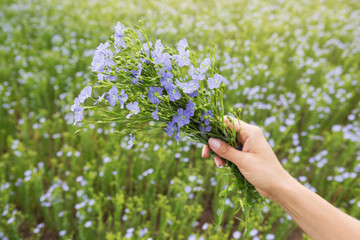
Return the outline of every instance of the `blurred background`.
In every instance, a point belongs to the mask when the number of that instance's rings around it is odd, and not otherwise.
[[[101,128],[89,127],[76,134],[70,107],[75,97],[87,83],[97,81],[89,69],[94,51],[100,42],[106,41],[113,33],[117,20],[132,28],[141,18],[152,42],[161,38],[164,44],[174,47],[180,39],[187,38],[190,46],[201,58],[205,57],[210,42],[215,43],[219,72],[229,80],[225,90],[225,107],[243,108],[243,120],[260,126],[284,167],[303,184],[325,198],[337,207],[355,217],[360,219],[360,92],[360,4],[358,0],[334,1],[305,0],[301,1],[247,0],[182,0],[127,0],[78,1],[64,0],[1,0],[0,6],[0,239],[264,239],[308,239],[286,213],[271,201],[258,213],[254,211],[246,222],[239,208],[239,196],[231,195],[224,198],[217,196],[228,182],[224,169],[216,169],[213,159],[201,159],[201,145],[183,140],[178,146],[164,134],[149,142],[138,141],[133,149],[126,151],[127,136],[113,133],[118,130],[116,124]],[[222,209],[224,213],[220,228],[215,227]]]

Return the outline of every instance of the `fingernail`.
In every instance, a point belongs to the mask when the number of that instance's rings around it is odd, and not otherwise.
[[[211,149],[216,150],[220,148],[221,144],[220,140],[219,140],[215,138],[210,138],[208,141],[211,148]]]
[[[205,152],[205,148],[203,146],[202,153],[202,157],[203,157]]]
[[[216,158],[218,157],[214,157],[215,163],[218,168],[220,165],[220,163],[218,159]]]

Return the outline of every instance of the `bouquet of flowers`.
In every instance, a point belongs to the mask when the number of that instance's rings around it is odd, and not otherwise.
[[[241,148],[238,139],[239,135],[224,123],[223,88],[225,78],[219,74],[215,64],[215,50],[209,50],[209,57],[198,63],[194,54],[190,49],[186,39],[180,40],[176,50],[163,46],[161,40],[157,40],[154,44],[150,42],[143,26],[138,26],[139,36],[134,29],[125,27],[119,21],[115,28],[115,33],[110,41],[101,44],[97,47],[91,65],[91,70],[97,75],[98,81],[84,88],[75,100],[71,108],[75,115],[74,125],[83,120],[84,109],[91,109],[99,111],[100,120],[94,122],[101,123],[115,122],[119,124],[122,130],[129,135],[128,148],[132,147],[135,142],[135,135],[140,134],[146,129],[154,133],[164,130],[169,137],[174,137],[177,142],[183,137],[187,137],[193,140],[207,145],[209,137],[216,137],[239,149]],[[233,184],[227,188],[227,192],[236,191],[242,193],[241,206],[252,208],[263,199],[255,189],[242,175],[237,167],[229,161],[228,166],[234,177]],[[235,112],[231,110],[232,114],[239,119],[242,110]],[[85,105],[86,98],[92,100],[92,105]],[[98,99],[92,99],[93,90],[98,95]]]

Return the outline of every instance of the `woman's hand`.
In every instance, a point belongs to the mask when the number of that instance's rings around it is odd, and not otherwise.
[[[261,129],[257,126],[251,125],[240,120],[233,118],[231,122],[228,119],[232,117],[225,117],[224,121],[228,124],[230,128],[234,128],[240,135],[240,141],[243,146],[242,151],[237,150],[221,140],[214,138],[210,138],[208,142],[209,146],[204,145],[202,153],[202,157],[209,157],[209,151],[210,149],[216,153],[214,159],[217,166],[222,166],[226,164],[221,158],[227,159],[235,164],[239,169],[243,175],[264,197],[275,198],[279,185],[291,180],[292,178],[281,165],[273,151],[264,136]]]

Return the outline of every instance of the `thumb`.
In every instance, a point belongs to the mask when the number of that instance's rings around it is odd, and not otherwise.
[[[228,144],[216,138],[210,138],[208,141],[210,149],[213,151],[219,156],[228,160],[232,162],[237,166],[240,167],[243,163],[248,153],[242,152],[237,150]]]

